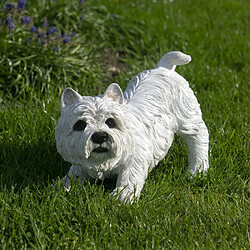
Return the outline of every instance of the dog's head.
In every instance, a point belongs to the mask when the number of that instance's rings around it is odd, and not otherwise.
[[[55,129],[55,134],[58,152],[62,155],[65,160],[76,165],[82,165],[86,167],[96,165],[102,164],[110,159],[121,157],[122,151],[127,145],[129,139],[127,137],[127,123],[126,123],[123,111],[124,105],[124,96],[118,84],[111,84],[107,89],[104,94],[96,97],[82,96],[72,89],[68,87],[63,93],[61,99],[61,115]]]

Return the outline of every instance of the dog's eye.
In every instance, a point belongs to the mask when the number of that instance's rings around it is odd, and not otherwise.
[[[110,118],[106,120],[105,124],[110,128],[115,128],[116,126],[114,119]]]
[[[76,131],[83,131],[86,127],[86,122],[82,120],[78,120],[80,121],[77,121],[73,127],[73,130]]]

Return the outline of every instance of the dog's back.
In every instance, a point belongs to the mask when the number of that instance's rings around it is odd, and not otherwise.
[[[204,146],[198,148],[204,148],[204,153],[197,162],[193,162],[194,157],[189,157],[190,165],[190,173],[195,174],[197,167],[200,170],[206,170],[208,167],[207,157],[208,139],[208,134],[207,129],[202,119],[202,115],[198,101],[188,83],[184,78],[175,71],[176,65],[184,65],[191,61],[191,57],[180,52],[173,51],[164,55],[154,69],[143,71],[130,80],[127,88],[124,93],[124,98],[127,105],[127,110],[130,114],[134,113],[135,117],[139,118],[146,131],[148,130],[148,138],[153,148],[158,148],[158,150],[154,150],[154,158],[156,163],[163,158],[165,149],[165,155],[172,142],[174,133],[178,133],[185,141],[188,145],[190,142],[190,135],[197,135]],[[163,150],[159,150],[159,145],[162,145]]]
[[[160,85],[161,85],[159,81],[162,78],[167,77],[172,79],[176,78],[177,85],[181,80],[188,85],[184,78],[175,72],[176,65],[183,65],[188,63],[192,60],[190,56],[178,51],[171,51],[163,56],[154,69],[147,70],[143,71],[131,79],[124,93],[124,96],[127,103],[133,99],[135,95],[137,96],[148,91],[153,93],[155,88],[159,89]],[[164,81],[162,84],[164,85]],[[166,87],[168,86],[163,86]]]

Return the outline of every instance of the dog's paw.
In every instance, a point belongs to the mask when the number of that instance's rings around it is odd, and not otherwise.
[[[186,172],[186,177],[190,178],[191,179],[197,177],[201,178],[201,179],[206,177],[207,175],[207,169],[203,169],[202,167],[197,167],[197,169],[189,169],[187,173]]]
[[[138,197],[136,194],[136,190],[128,187],[116,187],[110,194],[110,196],[113,197],[121,202],[128,203],[132,204],[132,203],[136,201]]]

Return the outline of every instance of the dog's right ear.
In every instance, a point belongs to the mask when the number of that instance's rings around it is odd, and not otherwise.
[[[71,88],[66,88],[62,94],[61,99],[61,111],[66,107],[80,100],[81,100],[82,96],[75,91]]]
[[[124,98],[123,93],[119,85],[115,83],[111,83],[113,84],[110,84],[108,88],[106,90],[104,94],[104,96],[105,96],[112,99],[114,101],[118,102],[119,104],[123,104],[124,102]]]

